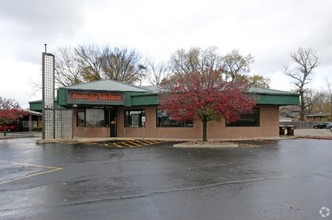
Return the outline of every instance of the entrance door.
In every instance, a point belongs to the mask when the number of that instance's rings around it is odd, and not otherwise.
[[[113,137],[117,137],[117,118],[116,111],[117,111],[116,107],[111,107],[110,110],[110,136]]]

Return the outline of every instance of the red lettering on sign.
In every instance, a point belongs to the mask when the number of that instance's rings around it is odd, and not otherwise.
[[[118,101],[123,101],[123,95],[121,94],[108,93],[90,92],[69,92],[69,96],[71,100],[79,100],[92,102],[105,101],[115,101],[120,102]]]

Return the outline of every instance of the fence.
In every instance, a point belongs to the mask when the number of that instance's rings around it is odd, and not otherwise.
[[[294,125],[296,129],[308,129],[313,128],[313,126],[319,123],[322,123],[322,121],[295,121],[293,122],[280,122],[279,124],[284,126],[293,125]]]

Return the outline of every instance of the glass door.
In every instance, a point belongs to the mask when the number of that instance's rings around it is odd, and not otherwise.
[[[113,137],[117,137],[117,114],[116,109],[117,111],[116,107],[110,107],[110,136]]]

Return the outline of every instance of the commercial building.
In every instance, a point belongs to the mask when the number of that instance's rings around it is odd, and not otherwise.
[[[109,137],[164,138],[187,139],[202,139],[202,124],[199,119],[180,123],[173,120],[165,112],[158,108],[159,101],[158,88],[153,86],[141,87],[126,84],[110,80],[101,80],[77,85],[59,88],[57,94],[57,105],[60,110],[66,111],[66,118],[54,117],[58,120],[62,120],[59,124],[67,129],[58,128],[66,131],[66,137],[72,138],[83,137]],[[243,114],[237,122],[233,123],[229,123],[224,120],[218,122],[212,121],[208,123],[208,138],[222,139],[235,138],[250,138],[275,137],[279,135],[279,106],[288,105],[295,105],[299,103],[299,94],[269,89],[251,88],[250,93],[255,94],[258,98],[253,112],[249,114]],[[30,109],[36,111],[41,110],[41,101],[30,102]]]

